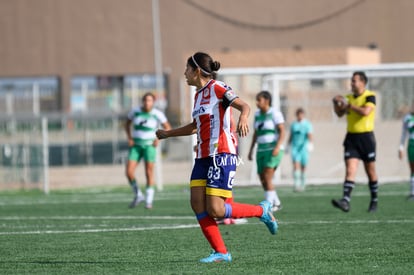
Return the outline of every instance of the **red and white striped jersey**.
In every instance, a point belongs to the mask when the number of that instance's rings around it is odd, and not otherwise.
[[[214,80],[210,80],[205,86],[196,92],[194,100],[194,108],[192,114],[192,116],[197,125],[197,154],[196,158],[204,158],[215,154],[224,153],[237,154],[237,139],[232,129],[232,114],[230,105],[237,97],[228,85],[222,82]]]

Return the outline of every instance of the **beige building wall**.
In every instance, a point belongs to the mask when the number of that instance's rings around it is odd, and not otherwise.
[[[354,64],[376,62],[376,57],[361,49],[374,44],[378,46],[382,62],[414,62],[414,37],[410,31],[414,23],[414,1],[410,0],[342,0],[314,0],[310,1],[296,0],[261,0],[257,1],[241,0],[159,0],[163,71],[170,76],[169,115],[172,122],[176,121],[180,113],[179,81],[182,77],[188,54],[199,50],[216,53],[224,67],[239,66],[281,66],[343,64],[347,62]],[[57,75],[61,77],[63,92],[61,101],[62,109],[66,111],[70,109],[70,78],[77,75],[114,75],[150,73],[155,71],[154,58],[152,0],[0,0],[0,77],[11,76],[34,76]],[[243,51],[258,51],[258,55],[244,56]],[[272,52],[272,59],[260,53]],[[236,61],[231,58],[232,53],[239,53]],[[345,49],[343,53],[339,54],[337,49]],[[362,50],[347,49],[353,46]]]
[[[211,54],[225,67],[273,67],[278,66],[282,67],[297,66],[333,65],[344,64],[360,65],[375,64],[381,63],[381,54],[380,50],[376,49],[373,50],[364,48],[320,48],[318,49],[307,49],[303,50],[285,49],[255,50],[237,50],[224,53],[220,52],[212,52]]]

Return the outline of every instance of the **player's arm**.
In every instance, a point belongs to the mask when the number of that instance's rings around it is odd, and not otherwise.
[[[371,95],[366,98],[366,103],[362,106],[357,106],[350,104],[348,104],[347,109],[350,110],[351,110],[362,116],[368,116],[375,108],[376,100],[375,95]]]
[[[400,143],[398,151],[398,155],[399,159],[402,159],[404,156],[404,152],[405,144],[408,133],[408,127],[406,119],[404,117],[403,122],[402,131],[400,139]]]
[[[281,146],[283,145],[283,142],[285,138],[285,128],[284,123],[281,123],[276,126],[278,130],[279,134],[279,137],[274,149],[273,150],[273,156],[277,156],[279,154]]]
[[[362,116],[367,116],[374,110],[375,106],[376,105],[370,105],[372,104],[362,106],[360,107],[355,105],[349,104],[348,106],[348,110],[351,110]]]
[[[131,133],[131,128],[132,120],[128,118],[125,124],[125,131],[127,136],[128,144],[129,146],[133,146],[134,144],[134,143]]]
[[[251,160],[253,159],[253,151],[256,141],[257,137],[256,132],[256,130],[253,135],[252,141],[250,147],[248,155],[248,159]]]
[[[307,135],[308,142],[312,142],[311,143],[313,142],[313,136],[312,132],[309,132]]]
[[[185,136],[195,134],[196,132],[197,126],[196,128],[196,123],[193,119],[193,122],[181,127],[173,129],[167,130],[157,130],[156,135],[159,139],[165,139],[171,137]]]
[[[161,123],[161,127],[162,126],[164,130],[170,130],[171,128],[171,127],[168,121],[167,121],[163,123]],[[158,137],[156,137],[153,143],[153,146],[156,147],[158,146],[159,142],[159,141]]]
[[[307,137],[308,141],[307,148],[309,152],[313,151],[314,149],[313,140],[313,136],[312,132],[308,132]]]
[[[169,122],[168,121],[163,123],[160,125],[164,128],[162,129],[169,131],[167,130],[171,130],[171,126]]]
[[[247,135],[249,131],[248,121],[248,117],[250,113],[250,109],[249,105],[239,98],[238,97],[231,101],[231,106],[240,111],[240,113],[236,129],[238,133],[241,137],[243,137]]]

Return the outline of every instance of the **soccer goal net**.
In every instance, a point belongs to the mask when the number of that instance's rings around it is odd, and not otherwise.
[[[387,64],[363,66],[323,66],[279,68],[246,68],[224,69],[220,72],[219,78],[231,86],[255,111],[255,95],[261,90],[269,90],[273,96],[273,107],[281,110],[285,117],[286,123],[285,127],[289,130],[289,126],[295,119],[295,111],[299,106],[305,110],[307,119],[313,124],[314,134],[314,150],[311,154],[307,172],[308,183],[333,183],[342,182],[344,177],[343,149],[342,144],[346,131],[346,125],[345,118],[337,118],[332,109],[332,98],[338,94],[344,95],[350,92],[350,79],[354,71],[364,71],[369,78],[368,89],[375,91],[377,95],[377,107],[375,132],[377,141],[377,168],[381,182],[402,181],[409,177],[408,165],[397,158],[397,152],[401,131],[403,115],[408,112],[414,101],[414,64],[409,63],[401,64]],[[247,161],[248,150],[251,142],[251,135],[244,139],[240,139],[239,148],[244,161],[244,167],[238,170],[238,184],[259,184],[256,174],[254,162]],[[276,182],[283,184],[292,184],[292,167],[290,155],[286,154],[276,174]],[[358,170],[357,181],[367,182],[362,164]]]

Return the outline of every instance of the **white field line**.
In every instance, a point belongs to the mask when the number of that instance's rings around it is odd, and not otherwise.
[[[44,199],[32,201],[28,200],[13,200],[7,201],[7,197],[4,201],[0,201],[0,206],[11,205],[43,205],[66,204],[76,204],[80,203],[84,204],[111,203],[126,203],[130,202],[130,198],[121,197],[115,198],[102,197],[102,198],[62,198],[54,200],[55,199]],[[331,193],[331,192],[317,192],[299,193],[301,194],[293,193],[284,193],[283,196],[284,198],[295,197],[305,195],[308,197],[318,197],[325,196]],[[401,191],[397,191],[381,192],[379,193],[381,197],[392,196],[401,196],[405,197],[408,193],[403,190]],[[172,197],[164,196],[160,196],[155,198],[156,201],[169,200],[178,200],[189,201],[189,195],[182,198],[175,195],[170,196]],[[369,196],[369,190],[362,190],[361,186],[355,190],[354,189],[352,196],[355,197],[360,197]],[[250,198],[252,195],[246,195],[240,194],[240,195],[236,193],[235,197],[240,199],[243,198]],[[338,194],[341,195],[342,189],[338,188]]]
[[[60,234],[83,233],[92,233],[115,232],[119,232],[136,231],[159,230],[171,230],[178,229],[195,228],[200,226],[197,224],[192,224],[188,225],[183,225],[167,226],[145,227],[136,227],[124,228],[102,229],[91,229],[69,230],[39,230],[33,231],[11,232],[0,232],[0,235],[20,235],[41,234],[39,235],[48,234]]]
[[[0,216],[0,220],[23,220],[21,221],[28,220],[136,220],[140,219],[153,220],[176,220],[189,219],[196,220],[195,216],[3,216],[5,217]]]
[[[161,230],[171,230],[182,229],[197,228],[200,226],[196,223],[193,224],[181,225],[151,226],[153,227],[136,227],[118,228],[104,229],[100,228],[92,229],[63,230],[36,230],[32,231],[10,232],[0,232],[0,235],[28,235],[35,234],[39,235],[48,234],[62,234],[85,233],[94,233],[117,232],[138,231]],[[310,221],[306,222],[302,221],[297,221],[283,222],[279,221],[279,225],[299,225],[297,224],[306,225],[335,224],[409,224],[414,223],[414,219],[404,219],[402,220],[361,220],[339,221],[330,221],[326,220]],[[256,221],[238,225],[236,226],[245,225],[255,225],[262,224]],[[99,219],[102,217],[90,217],[95,219]],[[193,219],[194,217],[189,216],[188,219]],[[146,217],[153,219],[158,217]],[[62,220],[66,217],[61,217]],[[37,219],[39,217],[32,217]],[[70,217],[71,220],[74,217]]]

